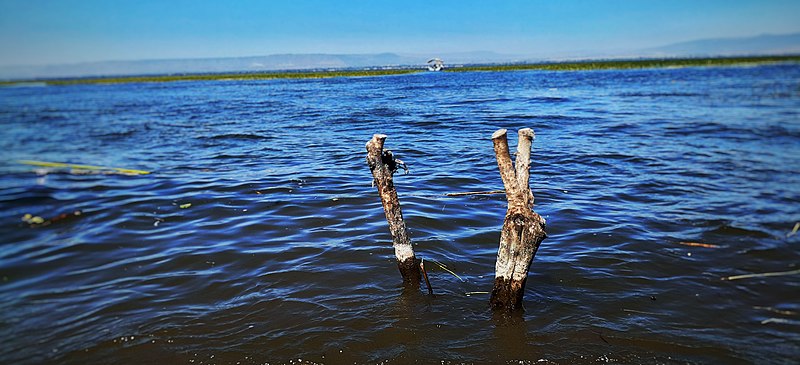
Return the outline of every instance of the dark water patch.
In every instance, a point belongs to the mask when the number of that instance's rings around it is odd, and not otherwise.
[[[68,116],[63,114],[57,114],[48,114],[36,115],[36,119],[30,122],[37,123],[48,123],[61,122],[68,121]],[[21,115],[18,119],[26,119],[25,115]]]
[[[438,116],[433,116],[431,119],[430,117],[420,120],[413,121],[408,123],[411,126],[423,128],[434,128],[443,124],[448,120],[443,120]],[[421,131],[418,133],[426,133],[425,131]]]
[[[495,102],[507,102],[513,100],[509,98],[497,97],[494,98],[476,98],[466,99],[460,100],[454,103],[448,105],[461,105],[482,104],[489,104]]]
[[[138,131],[132,128],[130,129],[126,129],[107,131],[100,132],[96,132],[91,135],[94,138],[104,139],[112,141],[130,138]]]
[[[212,140],[246,140],[244,141],[251,140],[269,140],[273,137],[256,134],[248,133],[229,133],[227,134],[222,134],[203,137],[201,138]]]
[[[225,160],[249,160],[257,157],[257,156],[250,154],[228,154],[222,153],[224,154],[220,154],[213,157],[214,159]]]
[[[629,92],[627,93],[620,93],[619,95],[623,97],[635,97],[658,98],[683,97],[701,97],[706,96],[706,94],[689,92]]]
[[[706,232],[713,235],[730,236],[744,236],[756,238],[769,238],[773,237],[769,233],[756,229],[749,229],[733,225],[729,222],[720,222],[710,221],[708,222],[704,222],[699,226],[711,226],[708,228],[713,228]]]
[[[569,98],[563,97],[539,96],[541,97],[532,97],[525,99],[528,101],[535,104],[545,104],[564,103],[572,101]]]
[[[378,107],[380,108],[376,108],[369,111],[369,114],[378,117],[395,117],[403,115],[402,111],[396,109],[384,107]]]

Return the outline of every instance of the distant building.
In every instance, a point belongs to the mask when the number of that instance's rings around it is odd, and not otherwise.
[[[429,71],[440,71],[444,68],[444,64],[442,60],[438,58],[433,58],[427,61],[428,66],[427,66]]]

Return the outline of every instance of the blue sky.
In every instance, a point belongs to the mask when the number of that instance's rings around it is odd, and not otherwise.
[[[0,65],[28,64],[33,65],[112,60],[250,56],[283,53],[364,53],[387,52],[422,54],[471,51],[486,51],[539,57],[587,51],[625,52],[638,49],[703,38],[734,37],[800,32],[800,1],[741,0],[593,1],[473,1],[469,0],[453,1],[303,1],[247,1],[51,0],[0,0]]]

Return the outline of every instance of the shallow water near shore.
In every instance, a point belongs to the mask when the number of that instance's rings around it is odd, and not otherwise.
[[[800,233],[790,235],[800,213],[800,64],[741,67],[552,72],[544,71],[433,73],[377,77],[300,80],[222,81],[0,88],[0,237],[0,363],[128,364],[392,363],[797,363],[800,359],[800,275],[721,280],[734,275],[796,270],[800,261]],[[531,180],[537,210],[547,221],[548,236],[535,258],[527,282],[524,313],[508,316],[488,310],[498,240],[506,205],[503,195],[448,197],[444,193],[503,189],[489,136],[500,127],[512,130],[534,128]],[[385,145],[410,166],[410,174],[394,177],[417,256],[425,260],[435,295],[403,289],[393,257],[389,232],[365,157],[365,144],[375,132],[389,135]],[[90,174],[18,164],[17,160],[42,160],[149,170],[149,175]],[[82,214],[34,229],[20,219],[26,214],[48,218],[79,210]]]

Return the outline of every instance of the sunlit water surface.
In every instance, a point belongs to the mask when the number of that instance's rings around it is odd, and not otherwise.
[[[797,270],[800,262],[800,234],[789,235],[800,213],[800,65],[790,65],[574,72],[428,73],[401,76],[299,80],[190,82],[0,88],[0,277],[0,362],[9,364],[204,363],[494,363],[800,363],[800,275],[721,280],[732,275]],[[524,314],[509,316],[492,313],[487,306],[505,201],[503,195],[446,197],[444,193],[503,189],[489,137],[497,128],[535,129],[531,178],[537,212],[547,219],[548,234],[533,263],[527,283]],[[381,205],[366,164],[364,145],[375,132],[389,135],[386,146],[409,165],[411,173],[394,179],[417,255],[425,260],[436,295],[403,291]],[[19,164],[20,159],[82,163],[153,171],[143,176],[80,174]],[[26,214],[47,218],[78,210],[84,214],[33,229],[21,219]],[[696,242],[717,247],[686,246],[680,242]]]

